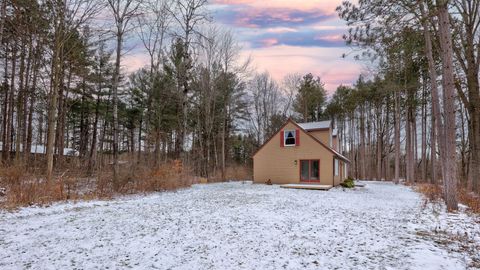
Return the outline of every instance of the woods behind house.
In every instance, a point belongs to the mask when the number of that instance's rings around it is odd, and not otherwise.
[[[290,74],[280,81],[274,80],[269,74],[256,71],[232,32],[216,25],[206,0],[53,0],[25,1],[3,0],[0,6],[0,148],[4,174],[2,179],[14,179],[6,184],[12,190],[23,174],[12,173],[12,168],[28,174],[48,186],[57,185],[64,194],[71,185],[60,181],[68,176],[74,180],[95,178],[94,189],[117,191],[143,183],[141,190],[159,190],[164,179],[183,179],[195,176],[216,180],[250,177],[251,155],[290,117],[302,122],[332,119],[338,129],[344,155],[353,160],[348,173],[355,178],[429,183],[441,185],[449,210],[457,209],[457,193],[459,189],[478,193],[480,173],[480,102],[479,79],[480,47],[480,1],[443,0],[433,1],[396,1],[376,0],[360,1],[357,6],[347,1],[336,10],[350,28],[344,38],[353,50],[347,53],[368,61],[370,68],[353,86],[341,86],[329,98],[320,77],[309,74]],[[140,57],[145,63],[139,66]]]

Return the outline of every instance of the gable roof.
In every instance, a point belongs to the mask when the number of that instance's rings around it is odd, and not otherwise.
[[[324,121],[312,122],[300,123],[296,124],[299,126],[303,129],[307,131],[315,130],[320,129],[327,129],[331,127],[331,123],[332,122],[329,120]]]
[[[259,149],[258,149],[253,153],[252,157],[256,155],[265,145],[269,143],[272,138],[278,133],[289,123],[291,123],[300,129],[307,135],[326,149],[335,155],[335,156],[344,161],[350,163],[350,160],[322,142],[318,139],[312,135],[305,129],[297,123],[290,118],[269,138]],[[311,122],[314,123],[331,122],[329,121],[324,121],[320,122]],[[319,128],[313,128],[314,130]],[[304,124],[309,124],[307,123],[301,123]]]

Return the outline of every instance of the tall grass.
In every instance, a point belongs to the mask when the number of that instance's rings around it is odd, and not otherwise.
[[[121,165],[116,190],[114,188],[111,168],[106,167],[97,171],[94,176],[86,176],[84,172],[75,168],[70,169],[62,168],[63,172],[57,172],[53,181],[47,182],[43,174],[36,170],[30,170],[24,165],[8,165],[0,166],[0,188],[5,188],[5,196],[0,197],[0,207],[9,208],[31,205],[44,205],[55,201],[74,200],[84,200],[102,198],[110,198],[116,195],[123,194],[143,193],[172,190],[191,186],[193,177],[189,168],[183,166],[180,161],[171,161],[158,166],[149,166],[134,162],[126,162]]]
[[[415,185],[416,190],[424,195],[426,202],[431,202],[435,203],[443,200],[443,190],[440,185],[428,184],[423,183]],[[480,213],[480,196],[471,192],[470,192],[463,188],[459,188],[457,192],[457,196],[459,203],[463,204],[467,206],[471,212],[476,213]]]

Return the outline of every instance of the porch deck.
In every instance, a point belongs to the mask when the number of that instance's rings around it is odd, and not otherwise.
[[[332,185],[328,185],[310,184],[283,184],[285,185],[280,185],[281,188],[285,188],[300,189],[319,190],[323,190],[327,191],[333,187]]]

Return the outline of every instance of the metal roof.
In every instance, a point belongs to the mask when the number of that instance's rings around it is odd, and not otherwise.
[[[321,129],[326,129],[331,127],[331,121],[329,120],[325,121],[313,122],[302,123],[298,123],[299,126],[308,131],[308,130]]]

